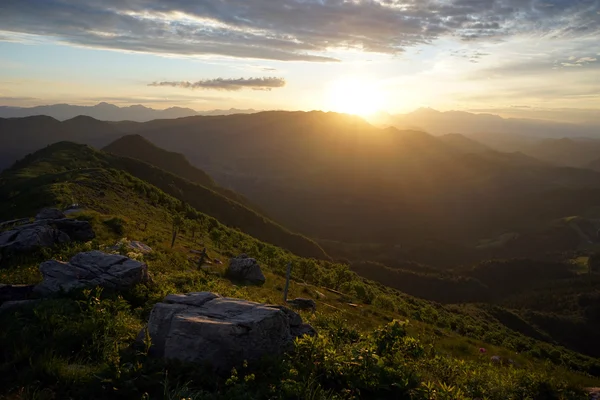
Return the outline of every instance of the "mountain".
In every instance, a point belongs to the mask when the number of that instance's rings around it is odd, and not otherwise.
[[[144,122],[103,122],[87,117],[61,122],[46,117],[0,120],[15,125],[2,137],[3,151],[10,150],[23,131],[28,135],[27,150],[15,149],[21,155],[65,137],[102,148],[121,136],[136,134],[134,146],[118,145],[120,154],[144,160],[176,174],[204,183],[208,174],[219,186],[209,189],[261,214],[265,214],[292,230],[321,241],[353,243],[382,243],[400,245],[410,260],[427,264],[448,266],[485,259],[491,253],[481,250],[480,244],[511,232],[522,233],[522,238],[537,237],[524,233],[543,229],[554,220],[574,216],[599,218],[596,205],[600,200],[600,174],[591,170],[559,167],[521,153],[510,153],[487,150],[465,137],[436,137],[421,131],[378,128],[358,117],[334,113],[274,111],[224,116],[200,116]],[[152,182],[169,193],[168,179],[143,171],[157,180]],[[493,255],[514,254],[509,246],[495,249]],[[540,256],[544,246],[532,245],[533,252],[523,256]],[[161,152],[156,146],[182,155]],[[233,197],[224,187],[244,197]],[[527,248],[526,241],[517,243],[520,249]],[[187,202],[197,201],[195,197],[186,195]],[[147,139],[155,145],[151,146],[139,137]]]
[[[546,139],[525,147],[523,151],[527,154],[542,160],[559,165],[575,167],[586,167],[592,162],[600,157],[600,139],[562,138],[560,139]]]
[[[125,133],[135,132],[163,148],[184,154],[192,164],[205,171],[220,184],[242,194],[286,226],[314,238],[357,243],[395,243],[403,246],[420,261],[430,263],[449,263],[485,256],[476,249],[480,241],[510,232],[519,232],[546,225],[555,219],[592,212],[600,196],[600,175],[590,170],[557,167],[521,153],[505,153],[491,150],[472,153],[473,143],[467,139],[454,140],[417,131],[392,128],[378,128],[357,117],[333,113],[313,112],[262,112],[257,114],[207,117],[202,116],[142,123],[122,123],[117,126]],[[464,251],[454,257],[443,256],[439,249],[446,241],[448,249],[466,248],[470,256],[465,258]]]
[[[262,215],[240,203],[231,199],[216,191],[215,185],[207,187],[172,174],[146,163],[132,158],[120,157],[94,150],[88,146],[67,142],[61,142],[49,146],[17,162],[6,174],[10,175],[16,170],[22,169],[28,165],[33,164],[48,176],[51,175],[60,177],[67,171],[93,171],[113,169],[122,171],[155,186],[164,192],[199,211],[217,219],[228,226],[235,227],[248,234],[306,257],[328,258],[322,249],[314,242],[300,235],[291,232]],[[1,188],[1,193],[10,203],[10,198],[19,195],[20,191],[16,187],[17,183],[5,179]],[[22,204],[12,202],[8,207],[0,212],[0,217],[23,215]],[[36,206],[41,207],[49,203],[58,201],[53,194],[44,194],[34,199]],[[45,189],[42,181],[33,187],[21,191],[37,193]],[[151,196],[150,201],[157,202],[161,200]],[[71,202],[82,202],[74,197]],[[18,182],[22,177],[18,176],[14,181]],[[103,202],[100,197],[97,201]]]
[[[443,142],[452,148],[459,152],[466,154],[473,154],[482,153],[490,150],[490,148],[480,143],[461,134],[452,133],[440,136],[439,140]]]
[[[429,108],[421,108],[410,113],[393,115],[378,115],[372,122],[388,126],[395,126],[401,129],[419,129],[435,135],[442,135],[457,132],[468,136],[482,133],[505,134],[512,136],[517,135],[534,138],[590,137],[600,137],[600,123],[596,120],[589,123],[576,124],[534,119],[510,118],[503,118],[497,115],[485,113],[474,113],[459,111],[450,111],[442,112]]]
[[[13,162],[27,154],[54,143],[62,141],[69,141],[101,147],[106,145],[123,134],[113,126],[105,122],[86,116],[78,116],[62,122],[49,116],[38,115],[33,117],[0,119],[0,157],[0,169],[10,166]]]
[[[103,151],[124,157],[134,158],[148,163],[174,175],[206,187],[250,208],[257,209],[248,200],[239,194],[221,187],[215,183],[211,177],[203,171],[191,165],[187,159],[181,154],[167,151],[156,146],[146,139],[138,135],[127,135],[118,139],[102,149]]]
[[[579,276],[570,264],[520,261],[496,261],[478,264],[460,271],[428,277],[366,263],[351,266],[356,270],[407,277],[426,295],[428,288],[443,295],[445,283],[494,295],[488,304],[443,304],[422,300],[356,275],[348,265],[300,257],[235,229],[200,211],[204,191],[193,205],[177,199],[193,183],[134,159],[115,156],[78,144],[63,142],[36,151],[0,174],[0,219],[34,215],[41,206],[63,207],[76,201],[83,207],[68,217],[90,223],[97,235],[92,242],[64,244],[10,259],[0,270],[0,282],[12,285],[33,285],[40,282],[39,264],[48,260],[68,260],[74,255],[90,249],[125,253],[144,262],[152,279],[126,290],[94,288],[27,303],[7,304],[1,296],[0,365],[0,397],[19,398],[34,397],[76,399],[186,398],[239,399],[411,398],[417,400],[436,398],[549,398],[587,399],[583,387],[599,387],[600,365],[597,358],[597,328],[592,323],[598,313],[598,273]],[[140,339],[154,306],[168,295],[212,291],[225,297],[284,306],[282,295],[286,265],[292,265],[289,298],[310,298],[316,305],[316,312],[300,311],[302,318],[318,330],[318,335],[294,341],[294,351],[270,355],[259,363],[246,362],[243,357],[232,359],[240,367],[221,375],[207,367],[155,357],[158,343]],[[267,280],[263,286],[244,285],[226,278],[227,258],[244,252],[258,261]],[[217,321],[217,330],[233,330],[236,344],[254,327]],[[124,251],[124,240],[142,241],[153,249],[148,255]],[[195,352],[207,333],[200,329],[180,344]],[[280,337],[277,322],[268,320],[261,330],[262,337]],[[184,212],[183,226],[171,247],[173,215]],[[198,268],[197,248],[205,248],[213,264]],[[172,196],[144,178],[172,187]],[[220,350],[221,337],[211,336],[211,347]],[[0,286],[3,295],[10,289],[22,290],[21,286]],[[198,317],[191,313],[184,322],[193,325]],[[181,309],[179,304],[164,305],[164,309]],[[234,207],[221,217],[239,214]]]
[[[104,102],[91,106],[83,106],[64,104],[48,105],[25,108],[16,107],[0,106],[0,118],[18,118],[42,115],[49,116],[61,121],[71,119],[80,115],[88,116],[103,121],[125,121],[123,120],[143,122],[158,119],[171,119],[197,115],[225,115],[239,113],[248,113],[255,112],[255,110],[245,110],[237,109],[198,111],[188,108],[176,107],[172,107],[162,110],[154,109],[140,105],[136,105],[121,107]]]

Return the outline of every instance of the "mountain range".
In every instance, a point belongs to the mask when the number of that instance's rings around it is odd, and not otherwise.
[[[572,225],[556,225],[557,220],[572,216],[595,219],[599,217],[596,206],[600,200],[600,174],[587,166],[600,156],[590,145],[594,140],[556,139],[533,140],[516,152],[499,151],[494,146],[460,134],[435,136],[421,131],[377,127],[358,117],[334,113],[273,111],[225,116],[198,116],[142,122],[131,121],[107,122],[81,116],[63,122],[44,116],[0,120],[2,159],[4,167],[31,152],[60,141],[68,141],[91,145],[120,156],[135,158],[159,167],[183,179],[176,187],[198,184],[292,230],[325,243],[385,243],[401,246],[402,252],[395,250],[381,256],[388,261],[394,256],[433,265],[450,265],[498,256],[542,256],[547,253],[578,248],[583,240]],[[546,149],[563,148],[566,156],[573,152],[566,142],[578,144],[587,151],[587,159],[577,168]],[[169,192],[168,179],[145,170],[144,177],[154,176],[160,187]],[[334,244],[329,252],[342,254]],[[186,195],[187,202],[194,202],[195,198]],[[185,193],[196,193],[190,186]],[[491,247],[484,243],[503,243]],[[536,145],[546,152],[534,151]]]
[[[169,119],[200,115],[224,115],[240,113],[248,113],[255,112],[255,110],[243,110],[235,109],[221,110],[197,111],[189,108],[173,107],[162,110],[158,110],[140,105],[134,105],[125,107],[121,107],[104,102],[91,106],[84,106],[64,104],[47,105],[24,108],[16,107],[0,106],[0,118],[18,118],[32,116],[43,115],[48,116],[61,121],[71,119],[81,115],[92,117],[99,120],[106,121],[119,121],[126,120],[142,122],[157,119]]]
[[[559,138],[568,137],[572,138],[585,137],[600,138],[600,117],[597,113],[595,119],[580,123],[550,121],[539,119],[511,118],[504,118],[497,115],[486,113],[473,113],[461,111],[449,111],[443,112],[428,108],[422,108],[409,113],[393,115],[381,112],[370,119],[373,123],[383,126],[393,126],[403,129],[413,129],[422,130],[435,135],[440,135],[452,133],[460,133],[468,136],[486,134],[514,137],[533,138]]]
[[[492,393],[492,398],[587,398],[582,388],[600,386],[598,331],[598,272],[563,257],[583,258],[581,249],[555,260],[492,260],[440,268],[408,260],[404,243],[341,243],[346,249],[361,248],[362,252],[347,251],[347,259],[332,260],[315,241],[286,229],[262,213],[235,200],[245,198],[227,190],[182,155],[152,144],[142,133],[123,135],[100,150],[63,140],[34,151],[0,173],[0,220],[31,216],[42,207],[67,207],[76,201],[80,208],[69,210],[69,217],[94,229],[94,241],[45,247],[41,252],[0,259],[2,377],[0,390],[20,398],[36,391],[52,398],[200,398],[289,398],[349,398],[345,387],[353,387],[362,398],[432,398],[430,388],[451,399]],[[398,193],[352,191],[352,177],[361,186],[378,177],[418,175],[437,185],[442,170],[452,185],[460,182],[454,163],[468,165],[475,171],[464,175],[469,182],[500,176],[518,183],[512,169],[527,170],[526,180],[559,188],[592,186],[597,174],[591,171],[559,168],[521,154],[500,153],[458,136],[437,138],[421,132],[374,128],[358,118],[323,113],[268,113],[247,118],[193,118],[166,129],[182,129],[184,141],[191,122],[204,145],[220,157],[230,152],[248,157],[240,165],[251,175],[261,168],[269,180],[279,178],[285,191],[269,194],[282,202],[298,178],[298,190],[309,200],[322,195],[324,207],[348,207],[362,195],[374,202],[372,215],[378,215],[378,197],[393,197]],[[296,351],[267,358],[258,365],[239,359],[239,372],[220,375],[191,364],[161,359],[149,351],[155,346],[146,339],[146,351],[136,339],[167,294],[211,291],[224,296],[229,304],[235,298],[270,304],[292,315],[281,295],[284,290],[292,298],[312,299],[317,311],[301,311],[303,319],[318,328],[318,336],[295,341]],[[38,264],[49,259],[64,260],[91,249],[124,254],[142,260],[152,279],[127,289],[99,288],[25,302],[6,301],[41,280]],[[228,278],[227,259],[243,253],[257,261],[267,282],[258,287]],[[592,241],[595,230],[592,221],[577,216],[554,222],[559,230],[566,226]],[[238,129],[227,149],[200,127]],[[79,117],[76,122],[84,134],[86,125],[140,129],[139,124],[110,124]],[[537,203],[543,213],[563,213],[545,192],[546,201]],[[315,212],[297,202],[290,212],[311,219]],[[148,254],[131,253],[126,247],[139,241],[151,247]],[[404,230],[392,209],[383,210],[394,225],[382,228]],[[361,232],[363,220],[349,218],[346,229]],[[235,340],[253,327],[235,322]],[[438,241],[427,252],[447,254],[447,247]],[[370,261],[395,251],[393,264]],[[285,161],[310,170],[308,175],[286,167]],[[329,200],[329,186],[348,195]],[[328,145],[316,158],[306,157],[307,152]],[[227,158],[231,173],[242,174],[239,166]],[[204,330],[196,330],[191,344],[203,339]],[[269,336],[274,329],[271,321],[260,333]],[[515,189],[529,202],[528,193],[516,184]],[[340,247],[328,240],[327,247],[340,254]],[[316,183],[314,197],[309,197],[308,184]],[[493,247],[511,238],[480,244]],[[270,157],[253,168],[262,153]],[[285,283],[286,267],[293,279]],[[211,347],[221,344],[211,335]],[[75,122],[56,122],[71,128]],[[423,184],[413,188],[423,195]],[[303,148],[295,136],[308,142]],[[507,206],[498,201],[489,207]],[[344,161],[337,169],[330,163]],[[199,320],[192,311],[190,322]],[[162,303],[171,309],[180,305]],[[271,138],[273,147],[262,141]]]

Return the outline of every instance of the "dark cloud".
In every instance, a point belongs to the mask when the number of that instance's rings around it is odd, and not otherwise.
[[[323,54],[329,49],[338,48],[360,49],[367,52],[398,53],[411,46],[430,43],[439,37],[454,37],[469,40],[498,40],[512,35],[529,34],[551,37],[597,35],[600,31],[600,0],[219,0],[102,0],[1,0],[0,5],[0,30],[49,36],[71,44],[145,52],[188,55],[206,54],[290,61],[337,61]]]
[[[286,82],[283,78],[269,77],[264,78],[249,78],[229,79],[219,78],[215,79],[201,80],[196,82],[180,81],[173,81],[153,82],[147,86],[166,86],[184,88],[210,90],[236,91],[248,88],[254,90],[260,90],[269,91],[274,88],[279,88],[285,86]]]

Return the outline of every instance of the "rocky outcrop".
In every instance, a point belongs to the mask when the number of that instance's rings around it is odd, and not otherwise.
[[[252,284],[261,285],[265,283],[266,279],[258,263],[254,258],[250,258],[245,255],[242,255],[236,258],[232,258],[227,271],[227,275],[230,279],[248,282]]]
[[[29,299],[32,297],[34,285],[12,285],[0,284],[0,304],[7,302],[14,301],[20,301]]]
[[[36,217],[36,221],[31,223],[16,226],[6,231],[0,233],[0,260],[4,260],[14,254],[25,253],[33,251],[44,247],[48,247],[72,241],[87,241],[92,240],[95,236],[94,232],[89,222],[70,219],[65,218],[63,213],[58,210],[50,209],[43,209]],[[53,217],[60,217],[56,219]]]
[[[292,347],[294,338],[304,335],[315,335],[316,331],[309,325],[303,324],[300,315],[285,307],[269,305],[231,298],[225,298],[209,292],[168,295],[163,302],[155,305],[150,315],[147,329],[152,342],[151,353],[155,356],[206,365],[219,372],[229,372],[234,367],[241,365],[244,361],[255,362],[266,356],[278,356]]]
[[[123,238],[114,245],[108,248],[108,250],[113,251],[118,251],[124,248],[129,252],[133,252],[141,254],[148,254],[153,252],[151,247],[141,242],[133,240],[128,240],[125,238]]]
[[[62,219],[66,218],[65,214],[61,211],[57,209],[53,208],[45,208],[40,211],[35,217],[36,220]]]
[[[309,310],[316,311],[316,303],[314,300],[305,298],[297,298],[292,300],[288,300],[287,303],[291,306],[298,309],[305,310]]]
[[[129,288],[140,282],[144,282],[149,279],[146,264],[131,259],[120,255],[110,254],[99,251],[91,251],[77,254],[67,263],[54,260],[46,261],[40,265],[40,270],[43,276],[43,281],[35,287],[34,292],[39,295],[47,295],[98,286],[116,290]]]

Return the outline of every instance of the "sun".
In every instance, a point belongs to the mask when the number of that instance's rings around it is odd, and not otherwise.
[[[328,108],[336,112],[360,115],[364,116],[373,114],[382,109],[385,101],[383,92],[379,88],[377,84],[363,79],[353,78],[342,78],[331,83],[328,92]]]

